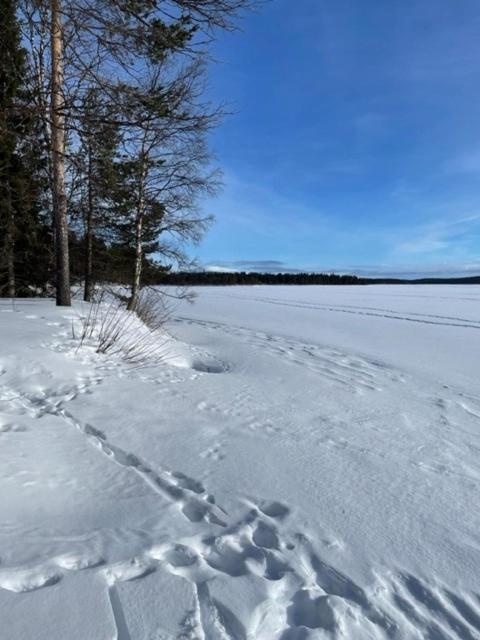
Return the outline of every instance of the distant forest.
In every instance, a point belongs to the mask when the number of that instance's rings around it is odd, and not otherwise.
[[[400,279],[392,278],[372,278],[358,277],[354,275],[344,275],[320,273],[273,273],[239,272],[193,271],[168,271],[157,275],[156,284],[163,284],[183,286],[204,285],[255,285],[259,284],[278,285],[357,285],[380,284],[480,284],[480,276],[449,278]]]

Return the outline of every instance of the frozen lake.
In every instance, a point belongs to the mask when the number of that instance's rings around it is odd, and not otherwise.
[[[15,313],[4,303],[0,310],[0,508],[5,520],[1,527],[0,616],[11,640],[33,637],[46,640],[184,638],[204,640],[397,639],[473,640],[480,635],[480,504],[480,288],[462,286],[260,287],[198,288],[195,304],[177,303],[169,327],[168,359],[141,370],[77,347],[71,332],[81,310],[59,310],[47,301],[20,302]]]

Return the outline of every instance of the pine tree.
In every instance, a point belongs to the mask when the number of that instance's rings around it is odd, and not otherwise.
[[[20,91],[25,69],[25,54],[20,45],[19,31],[15,11],[15,3],[11,0],[0,0],[0,14],[2,18],[0,25],[0,40],[3,50],[0,60],[0,222],[4,238],[2,253],[3,257],[2,267],[6,272],[6,284],[7,292],[10,297],[15,297],[15,273],[14,266],[15,232],[14,202],[15,197],[12,179],[18,168],[17,148],[19,137],[21,133],[21,120],[19,116],[17,98]]]
[[[48,232],[41,220],[41,179],[39,175],[42,161],[35,139],[36,113],[26,86],[27,66],[26,52],[21,46],[19,25],[16,16],[17,3],[13,0],[0,0],[0,13],[2,17],[0,24],[0,41],[2,45],[2,55],[0,59],[0,226],[2,241],[2,252],[0,262],[0,289],[10,297],[15,297],[20,289],[24,294],[28,292],[28,286],[44,286],[47,275],[45,266],[47,259],[45,250],[35,253],[34,247],[38,248],[38,244],[48,243]]]
[[[119,141],[118,127],[108,123],[108,116],[95,88],[87,90],[82,107],[83,116],[78,133],[80,147],[72,158],[76,174],[75,180],[79,185],[76,203],[81,220],[84,250],[83,278],[84,282],[84,300],[88,302],[92,299],[95,275],[94,266],[95,257],[94,252],[96,241],[101,235],[108,235],[108,230],[111,225],[111,193],[116,180],[116,165],[115,158]]]

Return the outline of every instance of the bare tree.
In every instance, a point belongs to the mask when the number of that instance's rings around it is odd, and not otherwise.
[[[149,148],[147,166],[151,159],[150,150],[161,146],[168,151],[170,142],[180,132],[199,125],[201,118],[196,114],[196,125],[176,109],[164,104],[162,118],[154,108],[147,113],[134,108],[118,111],[115,106],[126,97],[127,103],[134,94],[145,65],[162,65],[166,58],[188,56],[192,61],[201,58],[216,28],[229,29],[234,28],[234,18],[241,10],[251,6],[251,0],[80,0],[22,0],[25,19],[25,31],[29,31],[38,76],[36,81],[39,92],[39,105],[44,111],[46,138],[50,147],[52,204],[54,213],[55,237],[57,305],[70,305],[67,178],[66,173],[69,154],[66,145],[69,130],[77,132],[85,113],[82,108],[84,92],[93,86],[101,90],[104,109],[103,117],[105,122],[136,131],[145,127],[145,117],[150,124],[145,144]],[[143,216],[141,212],[145,205],[142,183],[150,179],[151,172],[140,172],[135,229],[141,246]],[[185,183],[181,189],[174,171],[169,179],[169,192],[189,193]],[[49,114],[45,109],[45,86],[49,91]],[[136,256],[137,271],[135,278],[138,282],[138,266],[141,262],[141,248]],[[161,118],[163,131],[160,145],[158,123]],[[49,55],[51,64],[49,78],[45,60]],[[49,30],[50,42],[45,42],[45,28]],[[151,139],[152,131],[156,132],[154,145]],[[164,126],[169,119],[173,124],[169,127]],[[168,97],[175,100],[175,95],[171,92]],[[75,133],[70,139],[75,143]]]
[[[211,159],[206,142],[207,133],[217,123],[221,112],[200,101],[203,83],[204,64],[197,60],[179,68],[171,68],[167,59],[164,64],[147,67],[141,83],[129,97],[123,108],[140,124],[128,127],[123,138],[123,154],[119,169],[119,182],[116,201],[119,223],[117,227],[123,240],[134,248],[135,256],[132,272],[130,310],[136,305],[141,284],[142,264],[146,248],[148,253],[155,253],[178,263],[183,261],[182,243],[194,243],[199,241],[210,222],[210,218],[199,213],[197,203],[200,196],[215,193],[219,183],[219,172],[211,168]]]

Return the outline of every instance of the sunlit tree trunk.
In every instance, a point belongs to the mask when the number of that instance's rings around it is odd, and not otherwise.
[[[63,38],[60,9],[61,0],[51,0],[51,65],[52,69],[51,78],[51,133],[53,174],[52,193],[55,229],[56,279],[56,300],[58,306],[71,306],[69,263],[68,229],[67,216],[67,202],[65,188],[65,123],[63,89]]]
[[[134,270],[132,283],[131,296],[128,305],[128,310],[134,310],[138,301],[138,297],[141,283],[142,264],[143,252],[142,235],[145,210],[145,193],[144,193],[146,174],[147,158],[142,151],[142,156],[139,183],[138,201],[135,225],[135,253]]]
[[[88,149],[88,168],[87,173],[88,187],[87,208],[85,224],[85,257],[84,276],[85,280],[84,285],[84,299],[87,303],[91,301],[93,292],[93,208],[94,204],[93,199],[93,187],[92,164],[92,154],[91,145],[89,142]]]

